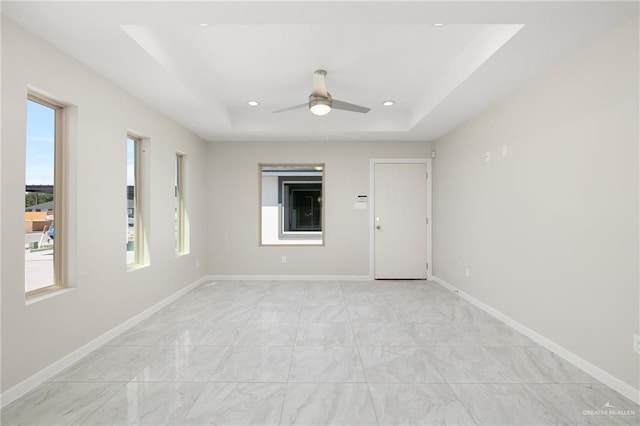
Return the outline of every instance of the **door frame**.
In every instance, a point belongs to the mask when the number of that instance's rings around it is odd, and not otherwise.
[[[428,265],[427,274],[427,280],[431,280],[433,276],[432,249],[432,227],[433,223],[432,214],[432,182],[433,178],[431,158],[390,158],[386,159],[370,159],[369,178],[369,276],[371,280],[375,280],[375,164],[425,164],[427,172],[426,199],[427,204],[426,209],[428,222],[426,239],[427,247],[427,257],[426,261]]]

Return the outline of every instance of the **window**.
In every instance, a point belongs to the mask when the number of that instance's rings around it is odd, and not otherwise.
[[[264,164],[260,166],[261,190],[261,203],[260,236],[262,245],[322,245],[324,241],[323,214],[323,190],[324,164],[298,165],[278,165]]]
[[[126,200],[127,204],[126,245],[126,260],[128,266],[137,266],[144,264],[143,249],[143,232],[141,210],[140,183],[141,179],[140,166],[141,142],[140,138],[128,135],[126,142],[126,163],[127,177]]]
[[[25,200],[25,291],[28,296],[52,289],[63,287],[62,265],[63,249],[65,237],[63,215],[63,204],[62,167],[64,107],[50,100],[30,94],[27,100]]]
[[[175,202],[175,210],[174,214],[175,218],[175,249],[176,253],[181,254],[188,252],[188,242],[186,232],[186,226],[187,218],[184,197],[184,155],[177,152],[176,157],[175,180],[174,186]]]

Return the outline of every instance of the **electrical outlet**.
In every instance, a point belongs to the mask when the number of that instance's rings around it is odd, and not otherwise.
[[[281,262],[282,264],[286,264],[287,262],[287,258],[286,256],[282,256],[281,258]]]
[[[633,349],[635,353],[639,353],[640,355],[640,336],[638,335],[634,335],[633,338]]]
[[[470,269],[468,268],[465,269],[465,274],[468,279],[470,276]]]
[[[196,268],[199,268],[200,264],[200,262],[198,258],[195,263],[196,264]]]

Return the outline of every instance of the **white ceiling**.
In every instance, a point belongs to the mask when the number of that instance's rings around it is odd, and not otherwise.
[[[359,1],[235,2],[3,2],[1,12],[207,140],[431,140],[443,135],[557,62],[638,13],[638,3],[586,2],[389,2]],[[317,69],[327,69],[327,87],[334,98],[372,108],[368,115],[335,110],[324,117],[316,117],[305,109],[273,114],[274,110],[305,102],[312,88],[312,73]],[[382,107],[382,100],[396,100],[394,107]],[[260,101],[259,107],[248,107],[249,99]]]

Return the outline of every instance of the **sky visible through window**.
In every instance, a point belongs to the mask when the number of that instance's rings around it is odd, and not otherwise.
[[[54,185],[55,146],[54,142],[55,136],[55,111],[51,108],[45,106],[31,100],[27,100],[27,117],[26,180],[27,185]]]
[[[135,140],[129,137],[127,140],[127,185],[135,185]]]

